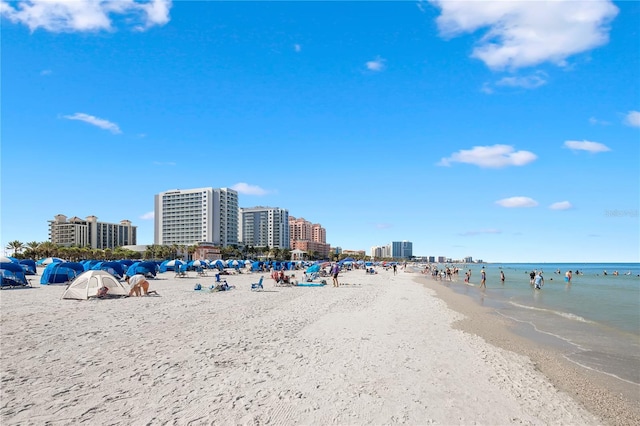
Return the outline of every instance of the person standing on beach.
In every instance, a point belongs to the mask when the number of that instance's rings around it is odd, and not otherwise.
[[[483,287],[486,288],[486,273],[484,268],[482,268],[481,273],[481,278],[480,287],[483,288]]]
[[[500,275],[501,283],[504,284],[505,280],[505,275],[503,271],[500,271]]]
[[[335,263],[331,270],[332,277],[333,281],[333,286],[335,287],[339,287],[338,277],[339,271],[340,273],[340,268],[338,264],[339,263]]]
[[[393,265],[393,270],[395,276],[397,273],[397,268],[396,264]]]

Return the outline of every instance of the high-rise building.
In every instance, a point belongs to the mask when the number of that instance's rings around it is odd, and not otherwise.
[[[123,220],[118,224],[99,222],[97,216],[87,216],[85,220],[74,216],[74,217],[67,219],[66,215],[58,214],[49,223],[49,240],[56,245],[69,246],[89,247],[100,249],[111,249],[127,245],[135,245],[137,237],[137,227],[132,225],[129,220]]]
[[[391,242],[391,257],[396,258],[408,259],[412,257],[412,242],[406,241],[399,242]]]
[[[209,187],[193,189],[166,191],[155,195],[155,216],[154,243],[164,245],[194,245],[200,242],[209,242],[219,246],[224,247],[238,244],[238,195],[235,190],[224,188],[215,189]]]
[[[320,258],[327,258],[329,255],[330,245],[326,243],[326,230],[319,224],[313,224],[303,218],[296,218],[289,215],[289,224],[290,248],[305,251],[308,253],[315,252]]]
[[[285,249],[290,249],[290,238],[289,215],[286,209],[258,206],[250,208],[240,208],[239,232],[239,236],[238,240],[241,245],[257,247],[267,247]]]

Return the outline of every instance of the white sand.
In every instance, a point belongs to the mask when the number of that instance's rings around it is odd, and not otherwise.
[[[226,277],[236,290],[214,293],[192,290],[197,282],[208,288],[214,277],[175,278],[173,273],[160,274],[150,285],[162,296],[106,300],[75,301],[59,299],[65,286],[38,286],[32,289],[1,290],[1,424],[166,424],[392,424],[594,424],[601,423],[567,395],[557,390],[525,357],[492,346],[477,337],[450,327],[459,315],[448,308],[432,291],[413,281],[413,274],[385,272],[372,276],[360,271],[342,273],[341,280],[352,284],[338,288],[280,288],[265,273],[265,292],[250,291],[250,283],[258,281],[259,273]]]

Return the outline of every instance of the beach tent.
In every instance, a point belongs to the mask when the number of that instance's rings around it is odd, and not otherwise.
[[[123,265],[119,262],[115,261],[109,261],[107,262],[100,262],[92,267],[91,270],[100,270],[105,271],[117,278],[120,279],[124,276],[124,269]]]
[[[54,257],[47,257],[49,258],[44,258],[37,261],[37,265],[44,266],[46,266],[52,263],[60,262],[64,262],[64,260],[60,258]]]
[[[25,274],[30,275],[35,275],[36,273],[36,262],[32,259],[24,259],[19,261],[19,263],[23,268],[25,272]]]
[[[126,270],[126,275],[131,277],[136,274],[142,274],[146,276],[151,276],[155,277],[158,270],[158,266],[155,262],[149,261],[145,261],[141,262],[135,262]]]
[[[102,287],[108,287],[107,296],[126,296],[130,293],[125,286],[112,275],[108,272],[101,270],[90,270],[82,273],[73,280],[63,294],[61,299],[70,299],[85,300],[97,296],[98,290]]]
[[[4,256],[0,256],[0,263],[18,263],[18,259],[14,257]]]
[[[0,262],[0,287],[5,287],[28,286],[29,283],[25,276],[24,270],[20,264],[13,262]]]
[[[93,259],[95,260],[86,260],[82,262],[80,262],[83,266],[85,271],[92,270],[97,265],[103,263],[102,261],[97,260]]]
[[[40,282],[41,285],[57,284],[69,282],[84,271],[84,267],[80,263],[74,262],[56,262],[48,265],[43,272]]]

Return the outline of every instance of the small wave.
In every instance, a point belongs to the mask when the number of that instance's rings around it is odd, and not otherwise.
[[[591,324],[595,324],[595,322],[584,318],[578,315],[566,312],[557,311],[549,309],[535,307],[531,306],[523,305],[510,301],[509,303],[513,306],[521,308],[526,309],[543,312],[551,313],[562,317],[571,320]]]

